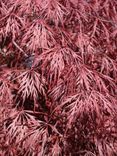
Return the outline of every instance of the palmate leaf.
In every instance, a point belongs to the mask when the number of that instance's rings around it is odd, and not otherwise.
[[[76,78],[76,85],[78,90],[89,90],[87,91],[94,89],[95,87],[95,89],[100,91],[101,92],[109,93],[109,92],[113,94],[113,91],[117,92],[116,91],[116,84],[114,78],[113,78],[109,76],[105,73],[100,72],[96,71],[97,70],[92,70],[89,66],[83,65],[79,65]],[[106,72],[106,69],[111,72],[111,74],[115,77],[116,73],[116,63],[111,60],[110,60],[112,64],[109,64],[109,60],[106,62],[104,63],[108,63],[106,64],[108,65],[104,64],[105,67],[101,66],[104,68],[105,68],[105,72]],[[111,71],[112,65],[114,70],[112,71]],[[106,59],[105,57],[104,60]]]
[[[92,91],[88,93],[84,91],[84,92],[79,93],[70,97],[66,98],[66,100],[59,106],[56,108],[65,108],[62,110],[66,111],[68,118],[68,124],[70,124],[75,121],[78,117],[83,118],[84,111],[87,114],[93,114],[95,111],[97,118],[98,116],[100,120],[103,116],[104,115],[109,114],[111,116],[115,116],[116,112],[117,112],[116,103],[116,99],[107,94],[106,96],[94,90],[92,90]]]
[[[28,152],[39,153],[37,154],[41,156],[46,155],[47,150],[50,148],[49,145],[52,140],[53,140],[53,136],[51,135],[50,134],[49,128],[50,129],[56,134],[60,136],[58,137],[62,137],[62,136],[58,131],[55,126],[52,125],[40,120],[36,120],[38,121],[28,129],[30,130],[28,131],[26,139],[24,139],[25,145],[24,143],[24,147],[26,150]]]
[[[20,35],[21,31],[21,28],[24,24],[24,22],[22,18],[14,13],[10,13],[12,12],[12,7],[10,11],[10,9],[5,13],[5,17],[2,19],[1,20],[2,24],[0,25],[2,36],[9,37],[7,36],[12,35],[12,39],[15,40],[18,35]]]
[[[53,103],[55,106],[55,103],[59,103],[58,104],[62,102],[65,98],[71,95],[74,95],[76,93],[76,89],[78,89],[76,84],[78,72],[78,69],[77,69],[74,61],[74,66],[72,65],[68,70],[68,67],[67,67],[63,70],[61,75],[55,86],[51,87],[50,88],[48,92],[48,96],[51,98],[54,103]]]
[[[37,51],[39,48],[46,49],[53,47],[55,45],[56,41],[54,37],[54,35],[50,28],[42,21],[40,20],[36,20],[32,22],[29,26],[26,26],[26,31],[23,37],[22,41],[22,45],[26,46],[28,50]],[[27,28],[28,27],[28,30]]]
[[[52,0],[54,1],[48,0],[42,0],[41,3],[40,8],[41,6],[41,12],[42,16],[49,21],[55,22],[53,23],[57,26],[60,24],[64,25],[63,24],[65,15],[69,14],[68,13],[68,10],[57,0]]]
[[[47,128],[44,122],[40,121],[38,121],[36,125],[35,123],[34,127],[33,125],[31,129],[29,129],[29,133],[27,134],[30,136],[25,139],[25,143],[24,147],[27,151],[27,152],[31,150],[34,154],[35,152],[39,154],[40,156],[45,154],[45,145],[47,142],[47,140],[49,136]]]
[[[34,116],[32,116],[25,111],[24,110],[20,110],[18,111],[14,109],[14,111],[13,109],[9,116],[10,117],[9,119],[5,121],[6,126],[7,136],[8,137],[10,142],[13,142],[19,145],[21,144],[19,143],[23,142],[21,141],[25,139],[26,136],[27,138],[27,134],[29,130],[29,126],[30,127],[35,124],[37,123],[37,122]],[[10,123],[9,125],[9,121],[10,119]]]
[[[20,74],[17,78],[19,82],[19,89],[18,94],[21,94],[21,96],[23,99],[24,102],[26,98],[30,97],[35,100],[37,99],[39,95],[46,96],[46,83],[44,78],[38,73],[33,70],[28,70],[26,71],[25,71],[21,73]]]
[[[57,82],[66,66],[73,65],[74,63],[74,66],[78,65],[81,61],[80,55],[79,57],[74,51],[69,48],[65,47],[61,48],[63,47],[57,46],[59,47],[56,47],[52,49],[46,51],[40,55],[40,60],[41,60],[43,61],[42,66],[42,67],[46,72],[51,73],[47,75],[48,80],[51,84],[52,81],[53,83]]]

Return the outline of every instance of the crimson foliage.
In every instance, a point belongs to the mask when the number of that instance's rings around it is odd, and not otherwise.
[[[27,0],[0,0],[0,155],[5,156],[115,156],[117,152],[117,64],[117,0]]]

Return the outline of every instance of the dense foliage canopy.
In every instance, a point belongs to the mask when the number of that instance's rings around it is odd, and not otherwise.
[[[117,156],[117,0],[0,0],[0,155],[4,156]]]

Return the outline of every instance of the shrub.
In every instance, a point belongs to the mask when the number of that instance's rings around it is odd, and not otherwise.
[[[0,155],[7,156],[115,156],[117,153],[117,47],[116,43],[117,39],[117,0],[111,0],[50,0],[1,0],[0,3]]]

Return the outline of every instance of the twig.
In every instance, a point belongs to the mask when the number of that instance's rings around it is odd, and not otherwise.
[[[24,52],[22,48],[20,48],[18,44],[13,40],[14,41],[12,41],[15,46],[27,57],[29,56]]]

